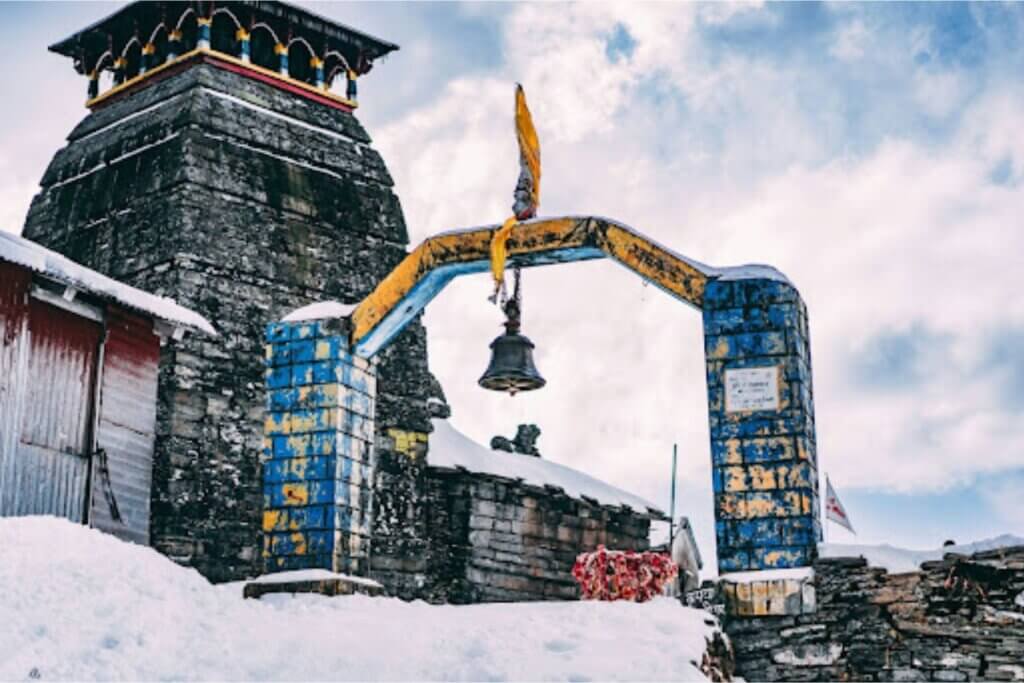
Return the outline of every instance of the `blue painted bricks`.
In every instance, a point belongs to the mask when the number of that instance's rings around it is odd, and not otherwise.
[[[808,565],[814,560],[821,531],[810,353],[806,307],[795,288],[786,282],[763,278],[740,280],[711,280],[706,287],[703,316],[718,563],[720,573]]]
[[[267,572],[306,568],[319,568],[359,575],[367,572],[370,544],[374,453],[373,449],[376,378],[372,363],[349,353],[346,331],[338,319],[293,323],[275,323],[266,327],[266,369],[267,409],[264,432],[263,473],[264,508],[263,523],[265,568]]]

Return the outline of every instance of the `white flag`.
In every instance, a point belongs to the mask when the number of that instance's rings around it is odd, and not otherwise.
[[[845,510],[826,475],[826,514],[827,518],[846,528],[850,531],[855,534],[855,532]]]

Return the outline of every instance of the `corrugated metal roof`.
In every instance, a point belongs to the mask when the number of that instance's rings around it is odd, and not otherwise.
[[[65,257],[25,238],[0,230],[0,260],[20,265],[61,283],[80,289],[101,298],[114,301],[126,307],[140,312],[167,323],[200,331],[213,335],[217,334],[211,324],[201,315],[176,303],[171,299],[154,295],[130,286],[76,263]]]

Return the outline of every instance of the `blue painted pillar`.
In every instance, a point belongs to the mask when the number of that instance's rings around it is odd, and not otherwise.
[[[211,43],[212,18],[197,18],[197,49],[210,49]]]
[[[99,96],[99,69],[95,69],[88,73],[87,100],[91,100]]]
[[[118,85],[126,81],[127,76],[126,72],[127,66],[127,60],[122,56],[115,59],[113,65],[114,77],[113,79],[114,85]]]
[[[139,75],[145,73],[156,65],[153,63],[155,56],[155,45],[152,43],[147,43],[142,47],[141,54]]]
[[[182,51],[182,43],[183,35],[181,31],[176,29],[169,32],[168,37],[168,48],[167,61],[172,61],[180,55]]]
[[[341,319],[269,324],[266,331],[266,383],[268,399],[265,427],[263,470],[264,507],[263,522],[265,570],[269,572],[305,568],[317,568],[363,576],[369,569],[374,452],[373,448],[376,377],[373,363],[349,354],[347,320]]]
[[[242,62],[250,62],[251,44],[250,42],[251,38],[250,34],[245,28],[238,28],[235,37],[239,44],[239,57]]]
[[[349,68],[346,73],[347,80],[346,87],[346,98],[353,102],[357,102],[357,75],[355,71]]]
[[[274,52],[279,58],[279,73],[284,76],[289,76],[289,66],[288,49],[286,45],[279,43],[277,43],[274,48]]]
[[[806,566],[815,559],[821,531],[810,352],[806,307],[796,289],[779,275],[779,279],[714,279],[707,284],[703,314],[718,562],[720,572]]]
[[[325,82],[324,61],[318,57],[315,56],[310,59],[310,65],[314,70],[314,76],[315,86],[318,88],[325,88]]]

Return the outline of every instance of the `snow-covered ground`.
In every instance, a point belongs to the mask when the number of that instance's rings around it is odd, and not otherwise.
[[[583,602],[440,606],[369,597],[268,596],[259,601],[241,599],[242,584],[213,586],[193,570],[182,568],[150,549],[122,542],[95,530],[51,517],[0,518],[0,680],[263,680],[702,680],[696,665],[712,630],[707,613],[682,607],[667,598],[644,604]]]
[[[890,573],[914,572],[920,568],[920,564],[926,561],[939,560],[947,553],[956,553],[968,555],[976,552],[1017,545],[1024,545],[1024,538],[1006,533],[997,537],[976,542],[927,550],[912,550],[894,547],[888,544],[874,545],[862,545],[827,543],[819,545],[819,554],[823,557],[854,557],[861,556],[867,559],[870,565],[887,568]]]

